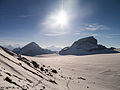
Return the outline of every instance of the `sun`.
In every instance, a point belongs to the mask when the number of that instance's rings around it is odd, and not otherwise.
[[[51,16],[52,18],[51,17],[52,21],[51,19],[52,22],[50,23],[54,23],[55,26],[60,26],[58,27],[65,28],[63,27],[67,26],[68,22],[68,17],[65,11],[63,10],[58,11],[57,13],[55,13]]]
[[[67,20],[68,22],[67,17],[67,16],[65,12],[66,11],[61,10],[58,14],[58,16],[56,16],[56,23],[60,25],[62,27],[66,25],[67,25]]]
[[[58,10],[54,12],[53,12],[50,14],[48,16],[44,24],[44,25],[48,25],[50,28],[54,29],[58,28],[62,30],[63,30],[68,27],[69,21],[69,16],[66,11],[62,9],[63,10]]]

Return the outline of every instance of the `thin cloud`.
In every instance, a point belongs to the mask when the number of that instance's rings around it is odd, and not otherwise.
[[[48,36],[59,36],[67,34],[64,32],[60,33],[46,33],[43,35]]]
[[[5,38],[0,38],[0,45],[8,45],[17,46],[15,45],[19,46],[17,45],[22,46],[26,44],[26,42],[13,40],[8,38],[9,39]]]
[[[71,30],[72,32],[77,35],[77,34],[81,34],[85,31],[93,31],[91,32],[102,30],[110,30],[111,28],[105,25],[93,23],[91,24],[86,23],[82,24],[76,27],[73,27],[73,31],[71,27]]]
[[[101,30],[109,30],[110,28],[104,25],[98,24],[86,24],[85,29],[86,30],[92,31]]]
[[[82,33],[77,32],[73,34],[75,34],[78,35]]]

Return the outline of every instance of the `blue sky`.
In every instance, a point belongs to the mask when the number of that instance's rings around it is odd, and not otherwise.
[[[62,47],[71,45],[73,42],[81,38],[89,36],[94,36],[98,39],[98,43],[100,43],[109,47],[113,46],[116,47],[120,48],[120,0],[0,0],[0,44],[3,45],[14,45],[18,44],[21,46],[33,41],[37,43],[41,46],[44,47],[53,46]],[[68,19],[68,23],[66,27],[62,28],[61,28],[55,24],[54,20],[51,20],[50,16],[51,17],[55,17],[56,14],[60,12],[62,6],[65,12]]]

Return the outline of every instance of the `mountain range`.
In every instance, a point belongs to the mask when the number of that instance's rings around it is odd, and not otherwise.
[[[114,49],[116,48],[110,47],[112,48],[107,48],[106,46],[99,44],[98,43],[97,39],[96,39],[92,36],[88,36],[90,37],[86,37],[78,40],[73,43],[70,47],[66,47],[62,49],[60,48],[58,48],[54,46],[47,47],[47,49],[45,49],[41,47],[37,44],[34,42],[32,42],[28,44],[21,48],[19,47],[20,48],[15,48],[14,50],[13,47],[10,45],[6,47],[11,50],[12,48],[13,50],[13,52],[17,53],[18,54],[29,56],[34,56],[44,54],[49,54],[56,53],[56,51],[59,51],[59,54],[62,55],[80,55],[95,54],[110,53],[115,53],[119,52]]]

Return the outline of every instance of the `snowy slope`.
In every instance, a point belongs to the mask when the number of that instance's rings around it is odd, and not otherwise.
[[[1,47],[3,48],[0,47],[0,86],[3,88],[0,88],[1,89],[5,89],[9,88],[10,90],[13,89],[21,89],[25,90],[28,89],[33,90],[37,89],[38,90],[42,89],[42,90],[49,87],[49,90],[51,90],[50,87],[52,88],[52,86],[55,85],[53,88],[57,88],[55,86],[57,86],[57,81],[56,83],[54,76],[52,76],[58,73],[54,72],[55,71],[57,70],[50,68],[52,67],[46,67],[45,65],[39,64],[38,64],[34,61],[29,60],[22,56],[17,56],[14,52],[13,55],[10,55],[9,53],[6,52],[12,52],[10,51],[5,52],[7,51],[6,50],[8,49],[2,50],[5,48]]]
[[[94,55],[78,56],[66,55],[68,56],[52,55],[42,55],[38,57],[21,56],[16,54],[9,50],[2,47],[0,47],[0,89],[5,90],[120,90],[120,86],[119,88],[120,82],[120,59],[120,55],[119,53],[115,54],[102,54]]]
[[[63,90],[120,90],[120,53],[115,53],[111,54],[103,54],[87,55],[81,56],[67,55],[63,56],[59,55],[53,56],[45,56],[47,55],[40,57],[26,57],[32,60],[36,60],[38,62],[36,63],[41,63],[46,65],[51,66],[55,68],[60,68],[61,72],[60,76],[61,74],[63,78],[62,80],[60,77],[60,81],[58,85],[62,86],[66,85],[67,88],[65,89],[60,89]]]

